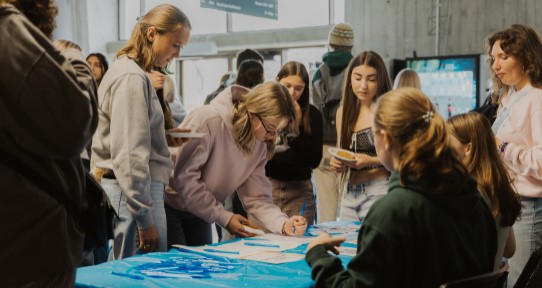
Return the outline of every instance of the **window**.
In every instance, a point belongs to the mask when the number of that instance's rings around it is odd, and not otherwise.
[[[182,100],[184,107],[189,114],[193,109],[203,105],[206,98],[209,94],[219,87],[221,77],[228,72],[228,63],[227,58],[212,58],[210,59],[186,60],[182,61],[183,68],[182,91]]]

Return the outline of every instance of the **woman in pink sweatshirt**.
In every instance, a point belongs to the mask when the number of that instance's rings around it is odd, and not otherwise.
[[[216,222],[235,236],[248,237],[255,235],[246,231],[243,223],[248,222],[247,218],[224,209],[223,202],[233,191],[237,191],[246,211],[271,232],[292,235],[303,235],[307,225],[306,218],[299,216],[289,217],[273,204],[271,183],[265,175],[265,166],[269,158],[273,155],[276,137],[282,129],[297,132],[293,99],[286,88],[278,83],[269,82],[256,86],[252,91],[242,86],[232,85],[220,93],[211,103],[196,110],[186,117],[181,126],[195,132],[206,133],[202,138],[190,140],[179,149],[175,161],[173,184],[174,189],[167,189],[165,202],[168,228],[168,244],[199,245],[212,243],[210,223]]]
[[[538,33],[531,28],[523,25],[513,25],[503,30],[496,32],[487,39],[487,46],[493,75],[498,86],[504,90],[497,116],[492,128],[495,134],[499,151],[508,167],[515,176],[514,184],[521,197],[523,207],[521,215],[521,220],[516,222],[513,227],[516,237],[517,248],[516,253],[510,260],[510,282],[514,283],[524,267],[531,253],[542,240],[542,173],[542,89],[542,42]]]

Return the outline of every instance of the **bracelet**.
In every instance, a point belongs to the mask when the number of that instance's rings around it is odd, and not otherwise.
[[[505,152],[506,148],[509,143],[507,142],[503,142],[499,145],[499,149],[498,149],[501,156],[502,157],[504,157]]]

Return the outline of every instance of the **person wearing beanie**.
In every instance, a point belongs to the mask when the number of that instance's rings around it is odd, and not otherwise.
[[[264,62],[264,58],[258,51],[248,48],[238,52],[236,55],[237,60],[236,61],[236,66],[238,70],[241,64],[241,63],[247,60],[254,60],[259,61],[262,66]]]
[[[352,58],[353,58],[352,51],[354,43],[354,33],[352,27],[345,23],[338,23],[331,30],[328,37],[329,52],[325,53],[322,58],[323,62],[330,66],[331,76],[338,74],[344,70]],[[313,85],[317,80],[321,78],[321,69],[318,69],[315,73],[312,80]]]
[[[324,54],[322,58],[323,62],[315,73],[312,80],[312,92],[313,102],[317,108],[321,111],[324,119],[324,134],[323,157],[321,162],[318,168],[314,170],[314,176],[317,193],[317,211],[318,223],[336,220],[338,199],[339,197],[339,183],[338,174],[331,170],[329,163],[332,156],[328,150],[331,147],[335,147],[337,143],[337,139],[335,123],[335,112],[339,105],[342,92],[342,87],[343,72],[353,57],[352,50],[354,43],[354,32],[351,26],[345,23],[338,23],[331,30],[328,38],[330,51]],[[325,71],[326,79],[323,79],[322,71]]]
[[[242,62],[249,60],[254,60],[259,62],[263,65],[264,61],[264,57],[258,51],[248,48],[247,49],[241,50],[236,53],[236,69],[239,70]],[[230,77],[221,81],[219,87],[205,98],[204,105],[209,104],[215,97],[227,87],[233,83],[229,79],[236,79]]]

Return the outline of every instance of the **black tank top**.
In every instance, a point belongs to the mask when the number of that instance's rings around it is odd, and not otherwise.
[[[369,135],[373,133],[371,127],[370,127],[354,132],[352,135],[352,141],[350,146],[350,150],[356,153],[361,153],[366,154],[373,157],[377,156],[375,147],[369,139]],[[373,165],[362,168],[361,170],[368,170],[377,168],[381,168],[384,166],[380,164],[378,165]]]

